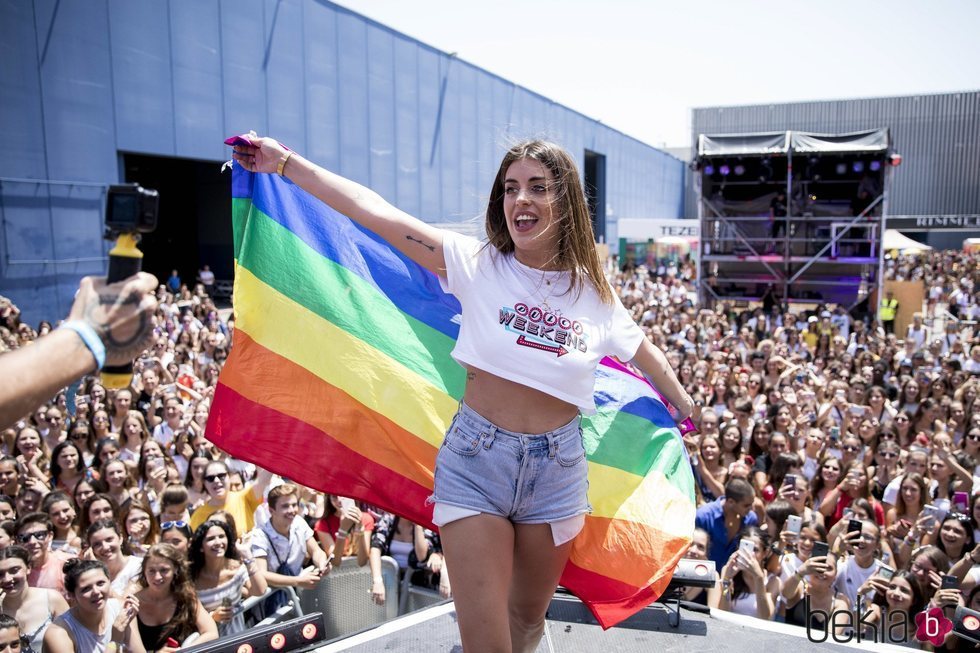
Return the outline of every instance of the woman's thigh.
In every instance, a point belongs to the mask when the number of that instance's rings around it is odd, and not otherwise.
[[[514,562],[515,526],[505,518],[493,515],[480,514],[448,523],[441,527],[440,535],[446,559],[464,650],[497,651],[510,651],[510,632],[508,603]]]
[[[539,622],[545,615],[571,551],[572,541],[555,547],[550,524],[514,524],[515,538],[513,572],[509,601],[512,619],[524,626],[530,626]]]

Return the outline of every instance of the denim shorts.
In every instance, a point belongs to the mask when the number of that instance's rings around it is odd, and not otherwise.
[[[497,427],[463,402],[450,426],[436,459],[434,493],[430,502],[504,517],[515,523],[554,523],[591,512],[588,496],[587,466],[579,416],[560,428],[538,435],[511,432]]]

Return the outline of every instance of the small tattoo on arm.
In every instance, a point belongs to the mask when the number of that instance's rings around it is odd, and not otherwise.
[[[433,252],[435,251],[435,246],[428,244],[421,240],[413,237],[411,235],[407,235],[406,238],[407,240],[419,243],[419,244]]]

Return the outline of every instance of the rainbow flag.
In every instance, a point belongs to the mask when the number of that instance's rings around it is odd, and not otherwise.
[[[464,370],[449,356],[457,336],[460,307],[454,296],[443,293],[436,277],[283,178],[250,173],[235,165],[232,182],[236,270],[234,286],[235,325],[232,352],[218,381],[206,436],[222,449],[317,490],[357,498],[432,528],[432,508],[425,503],[432,490],[435,457],[464,389]],[[666,407],[643,378],[616,361],[606,358],[598,369],[596,391],[597,414],[583,420],[589,463],[589,499],[594,509],[575,543],[561,583],[585,602],[603,627],[610,627],[651,603],[663,592],[692,535],[695,510],[693,480],[682,441]]]

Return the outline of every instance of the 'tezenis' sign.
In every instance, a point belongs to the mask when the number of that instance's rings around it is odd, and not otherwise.
[[[887,220],[887,227],[905,232],[926,231],[980,231],[980,214],[954,214],[952,215],[913,215],[889,216]]]

